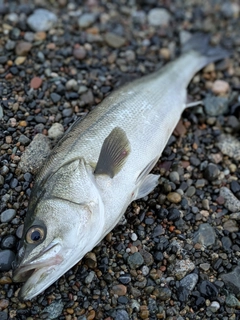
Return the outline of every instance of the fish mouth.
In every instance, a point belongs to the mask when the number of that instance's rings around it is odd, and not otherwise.
[[[13,282],[25,282],[19,293],[19,299],[24,300],[28,300],[32,298],[41,292],[50,285],[50,282],[54,282],[56,278],[52,275],[57,265],[62,263],[64,259],[62,255],[58,253],[61,249],[61,245],[59,243],[55,243],[45,249],[38,255],[29,262],[23,260],[14,272],[13,275]],[[52,276],[53,280],[49,279],[49,275]]]

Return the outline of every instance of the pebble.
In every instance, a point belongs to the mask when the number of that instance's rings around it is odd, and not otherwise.
[[[5,250],[0,250],[0,272],[5,271],[9,271],[11,269],[12,265],[12,263],[15,259],[15,253],[12,251],[7,249]]]
[[[16,246],[17,238],[13,235],[9,235],[5,236],[2,240],[1,245],[1,249],[10,249],[14,248],[15,244]]]
[[[170,21],[171,17],[170,13],[165,9],[163,8],[154,8],[150,10],[147,17],[148,21],[149,24],[156,27],[163,26],[168,26]]]
[[[75,47],[73,50],[73,56],[78,60],[82,60],[86,57],[87,53],[86,49],[82,46],[77,46],[79,47]]]
[[[26,135],[22,134],[21,134],[18,140],[21,144],[25,146],[29,144],[31,141]]]
[[[180,280],[178,289],[177,290],[177,294],[180,302],[186,302],[191,292],[195,287],[198,281],[198,275],[194,273],[191,273]]]
[[[81,15],[78,20],[78,24],[80,28],[85,28],[83,29],[90,27],[96,20],[97,16],[93,13],[85,13]]]
[[[111,47],[116,49],[122,47],[125,43],[125,38],[122,37],[116,34],[111,32],[107,32],[105,35],[105,40],[107,44]]]
[[[224,203],[225,208],[234,213],[240,211],[240,202],[227,187],[221,187],[219,195],[224,198],[225,202]]]
[[[143,257],[142,256],[139,252],[136,252],[131,255],[129,257],[128,255],[127,262],[131,269],[135,269],[138,268],[143,265],[144,261]]]
[[[67,81],[65,86],[67,90],[71,90],[78,91],[78,86],[79,88],[77,81],[75,79],[71,79]]]
[[[1,214],[1,222],[4,223],[10,222],[16,215],[16,210],[12,209],[8,209],[4,211]]]
[[[228,307],[233,308],[240,308],[240,301],[232,294],[228,294],[230,295],[227,295],[225,302]]]
[[[119,296],[122,296],[126,295],[127,291],[127,287],[125,285],[121,284],[116,284],[118,285],[114,285],[112,288],[113,294],[115,294]]]
[[[204,178],[209,181],[213,181],[217,179],[220,173],[220,169],[219,171],[218,166],[212,163],[208,164],[208,165],[204,171]]]
[[[0,320],[8,320],[9,319],[8,314],[7,312],[1,311],[0,312]]]
[[[227,221],[223,223],[223,229],[228,231],[229,232],[238,232],[239,230],[239,229],[237,221],[233,220],[229,220],[231,219],[227,220]]]
[[[58,94],[54,92],[50,94],[50,97],[53,103],[56,103],[60,101],[61,100],[61,96]]]
[[[41,31],[46,31],[50,30],[54,26],[57,21],[57,16],[53,13],[48,10],[44,9],[36,9],[33,14],[32,14],[27,18],[27,22],[29,26],[32,30],[36,32]]]
[[[213,84],[211,90],[212,88],[212,92],[217,95],[222,95],[226,94],[230,91],[230,87],[229,85],[226,81],[220,80],[215,80]]]
[[[227,273],[221,274],[221,278],[225,284],[234,294],[238,295],[240,292],[240,266],[236,266],[230,273]]]
[[[166,301],[171,298],[172,293],[170,289],[166,287],[158,287],[157,289],[157,286],[153,293],[155,294],[160,301]]]
[[[214,230],[212,226],[208,223],[202,223],[199,227],[198,232],[197,230],[194,234],[193,241],[195,243],[199,243],[204,246],[207,247],[208,247],[214,244],[216,239],[216,235]]]
[[[64,305],[61,299],[57,300],[54,300],[51,304],[47,306],[42,310],[41,314],[44,315],[44,318],[45,320],[47,315],[47,319],[55,319],[59,317],[62,313],[64,306]]]
[[[220,305],[219,302],[215,301],[213,301],[209,307],[210,310],[214,313],[215,313],[220,309]]]
[[[202,296],[206,298],[211,299],[217,297],[218,293],[218,289],[217,288],[214,284],[207,280],[203,280],[198,286],[198,289]]]
[[[86,284],[90,284],[93,280],[95,276],[95,272],[94,271],[90,271],[88,275],[85,279],[85,282]]]
[[[41,86],[43,81],[42,78],[38,77],[33,77],[35,78],[32,78],[30,83],[30,87],[34,89],[39,89]]]
[[[19,168],[23,173],[27,172],[36,173],[37,169],[43,164],[46,158],[47,158],[51,151],[49,139],[44,135],[40,133],[38,134],[37,134],[29,145],[25,150],[22,155],[19,164]]]
[[[174,272],[174,274],[177,280],[179,280],[183,279],[186,275],[188,273],[192,271],[195,267],[194,263],[188,259],[184,260],[176,260]]]
[[[180,174],[176,171],[172,171],[174,172],[170,172],[169,177],[170,180],[175,183],[178,183],[180,178],[179,175]]]
[[[21,56],[26,56],[31,49],[32,48],[32,44],[28,42],[24,41],[22,41],[18,43],[17,44],[15,48],[16,55]]]
[[[58,139],[62,137],[64,133],[64,128],[62,124],[58,123],[54,123],[50,128],[48,131],[48,137],[52,139]]]
[[[84,259],[86,264],[89,268],[93,269],[97,267],[97,260],[96,256],[94,252],[89,252],[85,255]]]
[[[24,63],[26,59],[26,57],[22,56],[20,56],[16,58],[14,62],[17,66],[20,65]]]
[[[182,199],[180,194],[176,192],[171,192],[169,193],[168,193],[167,197],[168,201],[172,202],[170,203],[174,203],[176,204],[182,201],[180,200]]]
[[[203,101],[205,111],[207,115],[212,116],[216,116],[221,115],[227,112],[228,110],[229,100],[227,97],[215,96],[208,94]]]
[[[234,137],[230,135],[221,134],[220,141],[216,144],[223,154],[238,161],[240,160],[240,142]]]

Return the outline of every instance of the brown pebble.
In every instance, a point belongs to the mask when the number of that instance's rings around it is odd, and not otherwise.
[[[30,87],[34,89],[37,89],[41,87],[43,81],[42,80],[40,77],[36,77],[32,78],[30,83]]]
[[[6,299],[0,299],[0,310],[2,310],[8,307],[9,303],[10,302]]]
[[[74,48],[73,51],[73,55],[76,59],[81,60],[83,60],[86,56],[87,53],[86,52],[85,48],[82,46],[78,46]]]
[[[46,32],[42,31],[38,31],[40,32],[36,32],[34,36],[34,40],[38,41],[41,40],[45,40],[47,35],[46,36]]]
[[[175,192],[171,192],[167,195],[167,199],[172,203],[179,203],[181,201],[181,197],[179,193]]]
[[[47,49],[51,50],[55,50],[56,48],[56,44],[54,43],[48,43],[46,47],[47,47]]]
[[[26,56],[31,49],[32,48],[32,44],[28,42],[24,41],[22,41],[17,44],[15,49],[16,55],[21,56]]]
[[[11,284],[12,283],[12,279],[11,278],[7,276],[4,276],[0,278],[0,285],[7,284]]]
[[[15,59],[15,63],[16,65],[20,65],[24,63],[26,59],[26,57],[24,56],[20,56]]]
[[[186,129],[186,128],[183,123],[181,119],[180,119],[175,129],[174,130],[174,135],[179,136],[184,136],[187,130]]]
[[[5,141],[6,139],[6,143],[11,144],[12,142],[12,137],[10,136],[6,136]]]
[[[67,313],[72,314],[74,313],[74,310],[72,308],[68,308],[66,309]]]
[[[86,254],[84,259],[86,264],[88,267],[93,269],[97,267],[97,260],[96,256],[94,252],[90,252]]]
[[[112,288],[113,293],[119,296],[121,296],[126,295],[127,291],[127,287],[121,284],[117,284],[119,285],[114,285]]]
[[[95,319],[96,314],[95,310],[90,310],[87,316],[87,320],[91,320]]]
[[[148,319],[149,315],[149,311],[147,307],[148,306],[141,306],[140,309],[139,315],[141,319]]]
[[[24,127],[28,126],[27,125],[27,122],[23,120],[19,122],[19,126]]]
[[[229,93],[230,88],[229,84],[225,81],[221,80],[217,80],[215,81],[214,82],[212,88],[213,93],[219,95],[223,95],[227,93],[228,91]]]

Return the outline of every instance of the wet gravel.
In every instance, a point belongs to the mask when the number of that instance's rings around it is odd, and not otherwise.
[[[51,2],[34,0],[28,4],[15,1],[0,1],[0,124],[0,319],[67,319],[89,320],[164,319],[172,320],[193,319],[211,319],[236,320],[240,318],[240,268],[239,264],[240,248],[240,183],[239,151],[240,80],[240,19],[240,6],[238,1],[159,1],[149,0],[137,1],[116,1],[112,2],[91,0],[85,2],[60,0]],[[153,71],[178,55],[180,44],[187,40],[191,31],[206,31],[210,33],[212,43],[225,45],[232,52],[232,56],[224,61],[209,65],[200,73],[195,76],[189,87],[189,101],[204,101],[199,107],[186,110],[153,171],[161,176],[158,185],[150,195],[131,204],[120,224],[88,255],[42,294],[31,301],[21,302],[17,297],[20,286],[12,283],[11,264],[15,256],[36,170],[46,158],[51,148],[78,116],[82,117],[99,103],[107,94],[120,85]]]

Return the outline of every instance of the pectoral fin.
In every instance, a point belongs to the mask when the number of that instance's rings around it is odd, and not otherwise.
[[[97,174],[105,174],[112,178],[120,171],[124,164],[130,152],[130,144],[125,132],[120,128],[116,126],[111,132],[105,140],[102,146],[97,164],[94,173]]]
[[[144,197],[150,193],[158,184],[158,180],[160,176],[161,175],[148,174],[145,178],[139,185],[136,190],[135,189],[134,195],[132,200],[136,200]]]

